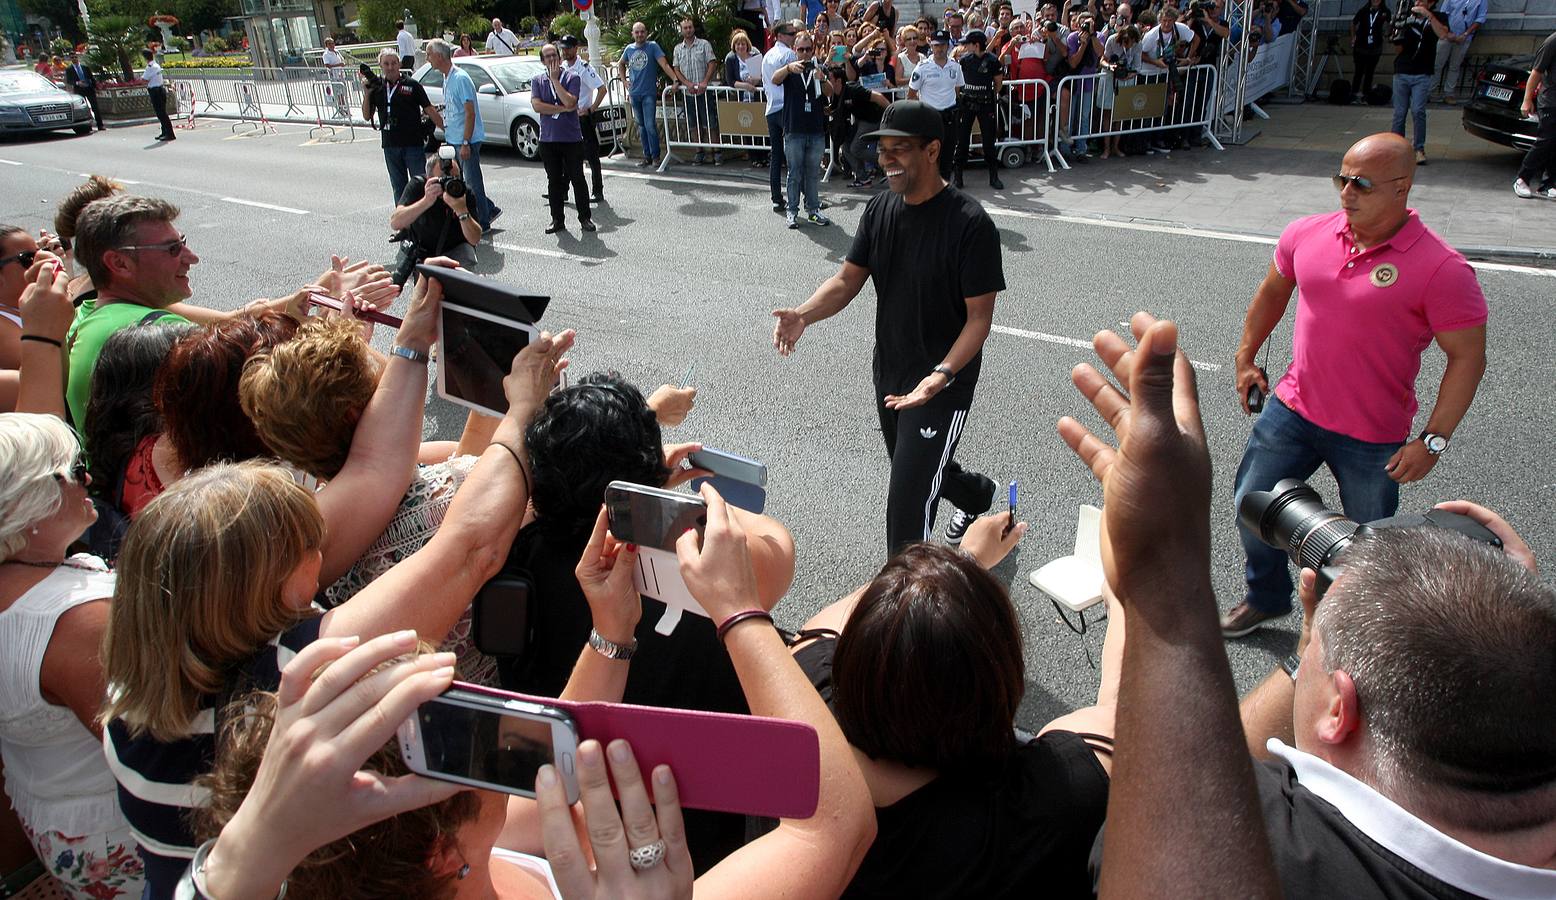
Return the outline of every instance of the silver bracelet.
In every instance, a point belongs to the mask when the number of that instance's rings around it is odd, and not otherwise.
[[[608,659],[622,661],[629,661],[637,651],[638,641],[634,637],[627,645],[619,644],[603,637],[592,628],[588,640],[590,646],[601,655]]]
[[[200,845],[174,888],[174,900],[214,900],[205,883],[206,867],[210,851],[218,839],[212,837]],[[284,900],[287,894],[288,882],[283,881],[275,900]]]

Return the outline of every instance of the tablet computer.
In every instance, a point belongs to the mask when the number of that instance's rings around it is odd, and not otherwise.
[[[442,398],[492,417],[501,418],[506,414],[508,404],[502,381],[510,373],[514,357],[539,334],[534,325],[506,318],[445,299],[441,306],[438,343],[437,392]]]
[[[464,270],[418,263],[416,270],[420,275],[437,280],[443,286],[444,302],[454,302],[466,308],[479,310],[504,319],[530,324],[537,323],[549,304],[550,297],[523,294],[513,288]]]

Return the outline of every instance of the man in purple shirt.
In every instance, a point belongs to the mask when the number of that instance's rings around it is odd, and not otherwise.
[[[564,230],[564,203],[571,184],[581,228],[591,233],[597,229],[591,218],[585,178],[582,129],[577,110],[581,81],[578,73],[562,68],[560,52],[555,45],[547,44],[541,48],[540,58],[547,71],[532,82],[532,106],[540,116],[540,155],[548,177],[548,195],[552,221],[545,231],[549,234]]]

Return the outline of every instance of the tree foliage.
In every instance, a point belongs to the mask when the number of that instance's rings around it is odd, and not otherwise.
[[[78,16],[78,10],[76,0],[20,0],[21,9],[26,13],[44,18],[60,28],[64,35],[74,44],[80,42],[84,36]]]
[[[689,16],[698,24],[698,34],[708,40],[720,55],[728,45],[729,36],[736,23],[735,12],[737,8],[734,0],[639,0],[628,8],[625,16],[610,26],[602,28],[602,41],[613,58],[618,58],[622,48],[632,43],[631,27],[640,20],[647,27],[650,40],[657,42],[667,55],[671,54],[673,46],[681,41],[679,26],[681,20]]]
[[[470,12],[470,0],[358,0],[358,10],[361,26],[358,33],[365,39],[371,41],[393,40],[396,33],[394,23],[401,18],[402,11],[408,9],[416,22],[419,36],[424,39],[440,36],[445,26],[451,29],[457,28],[460,20]]]
[[[88,28],[88,36],[91,46],[88,55],[89,64],[105,71],[118,70],[126,82],[135,78],[131,60],[138,60],[141,49],[146,45],[144,20],[124,15],[94,15]]]

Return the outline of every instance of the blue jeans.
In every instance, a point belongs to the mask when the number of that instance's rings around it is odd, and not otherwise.
[[[774,205],[780,205],[785,202],[781,190],[781,173],[785,166],[784,133],[781,121],[783,116],[781,111],[766,115],[769,131],[769,143],[772,148],[769,163],[770,192]]]
[[[484,190],[484,178],[480,166],[481,142],[471,142],[469,159],[463,158],[463,153],[457,153],[462,177],[466,183],[471,199],[469,205],[472,215],[483,230],[489,227],[499,208],[489,200]]]
[[[1414,117],[1414,147],[1418,150],[1424,150],[1426,138],[1426,123],[1428,95],[1433,81],[1433,75],[1395,75],[1393,82],[1393,117],[1391,131],[1405,137],[1405,125],[1407,114]]]
[[[1398,505],[1398,486],[1383,468],[1402,443],[1371,443],[1330,431],[1309,422],[1271,395],[1251,434],[1236,476],[1234,513],[1247,493],[1268,490],[1283,478],[1308,479],[1322,463],[1328,466],[1338,482],[1343,513],[1355,521],[1366,522],[1394,515]],[[1291,609],[1292,586],[1287,554],[1266,544],[1238,522],[1246,558],[1247,604],[1265,613],[1282,614]]]
[[[402,147],[398,146],[382,148],[394,195],[392,205],[397,207],[410,178],[426,175],[426,155],[420,145]]]
[[[787,182],[787,208],[790,213],[798,213],[800,196],[803,190],[806,213],[820,213],[819,191],[820,163],[826,142],[824,133],[804,133],[788,132],[784,138],[784,154],[789,163]]]
[[[654,160],[660,156],[660,148],[656,117],[656,98],[652,96],[643,97],[631,96],[631,107],[639,127],[645,159]]]

